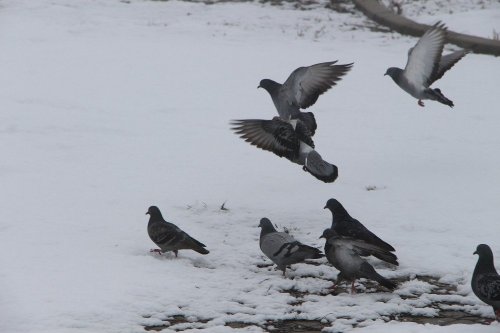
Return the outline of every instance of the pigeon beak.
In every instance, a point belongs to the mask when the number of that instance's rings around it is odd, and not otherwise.
[[[326,209],[328,207],[326,206],[322,209]]]
[[[318,239],[325,238],[322,234]]]
[[[257,89],[262,87],[260,86],[260,84],[257,88]]]
[[[477,251],[474,251],[473,254],[478,254]]]
[[[388,74],[386,73],[383,75],[386,76]]]
[[[149,215],[151,213],[147,212],[146,211],[145,215]]]

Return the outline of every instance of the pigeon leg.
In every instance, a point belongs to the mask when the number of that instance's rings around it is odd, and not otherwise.
[[[286,268],[285,268],[281,271],[283,272],[282,276],[285,277],[287,276],[285,276]]]
[[[356,294],[356,290],[354,285],[355,281],[356,280],[353,280],[351,286],[351,292],[352,294]]]
[[[425,106],[423,102],[421,101],[423,100],[418,100],[418,105],[422,107],[424,107]]]
[[[174,253],[176,258],[178,257],[178,250],[173,250]]]
[[[158,255],[162,255],[161,249],[150,249],[150,253],[157,253]]]
[[[499,309],[495,309],[495,312],[496,320],[500,322],[500,307]]]

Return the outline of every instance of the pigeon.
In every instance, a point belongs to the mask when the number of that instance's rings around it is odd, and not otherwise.
[[[283,84],[281,84],[269,79],[264,79],[260,81],[258,88],[264,88],[270,95],[279,115],[283,120],[298,119],[304,122],[313,136],[317,127],[313,113],[309,112],[301,112],[300,109],[305,109],[313,105],[317,100],[320,95],[324,93],[337,83],[351,68],[353,63],[348,64],[336,65],[337,61],[332,61],[312,65],[307,67],[300,67],[294,70]]]
[[[493,255],[491,248],[485,244],[479,244],[474,254],[479,254],[479,257],[472,276],[471,285],[473,292],[479,299],[487,304],[492,306],[497,320],[500,321],[500,276],[497,272],[494,266]]]
[[[207,254],[210,252],[205,249],[205,245],[190,236],[175,225],[175,224],[165,221],[158,207],[154,206],[150,206],[146,214],[150,215],[148,226],[148,232],[149,236],[154,243],[160,247],[160,249],[153,249],[149,252],[156,252],[160,254],[172,250],[177,258],[178,250],[190,249],[202,254]]]
[[[312,135],[307,126],[300,120],[292,120],[286,121],[279,117],[275,117],[271,120],[250,119],[238,120],[233,120],[231,123],[233,131],[247,142],[260,148],[272,152],[280,157],[284,157],[293,162],[303,166],[303,170],[308,172],[318,179],[327,183],[334,182],[338,176],[338,167],[325,161],[315,149],[315,145],[311,137]]]
[[[418,100],[418,105],[424,107],[423,99],[436,100],[443,104],[453,107],[454,105],[452,101],[445,97],[439,88],[429,88],[433,83],[439,79],[452,67],[470,51],[462,49],[446,55],[442,56],[443,49],[445,42],[447,29],[445,25],[438,21],[422,36],[415,46],[408,51],[408,60],[404,70],[394,67],[389,67],[384,75],[389,75],[398,86]]]
[[[360,252],[362,256],[372,255],[386,262],[393,264],[397,266],[398,264],[396,255],[391,253],[396,250],[389,244],[382,240],[370,231],[360,222],[349,215],[349,214],[338,200],[332,198],[328,200],[324,209],[328,208],[332,214],[332,222],[331,229],[341,236],[350,237],[354,239],[361,240],[365,242],[376,246],[392,254],[393,255],[381,255],[377,252],[367,254],[362,251]]]
[[[292,236],[285,232],[278,232],[268,218],[262,218],[259,225],[262,229],[261,231],[259,244],[262,251],[267,257],[277,265],[278,269],[282,270],[284,277],[287,266],[305,261],[305,259],[318,259],[324,256],[319,249],[305,245],[294,239]]]
[[[369,252],[373,254],[377,253],[383,256],[391,253],[384,249],[372,244],[350,237],[341,236],[331,229],[325,229],[321,237],[326,239],[324,251],[326,258],[339,272],[336,282],[331,288],[335,289],[342,280],[352,281],[351,290],[355,294],[354,283],[356,279],[363,278],[373,280],[377,282],[388,289],[392,290],[397,287],[393,282],[385,278],[376,272],[372,265],[360,256],[362,252]]]

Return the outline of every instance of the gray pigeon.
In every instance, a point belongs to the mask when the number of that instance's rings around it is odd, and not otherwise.
[[[391,290],[395,289],[396,285],[376,272],[374,268],[366,260],[362,259],[360,255],[367,252],[373,254],[377,253],[380,257],[391,253],[379,247],[354,238],[341,236],[331,229],[326,229],[320,237],[326,239],[324,251],[327,259],[339,272],[336,282],[332,287],[334,290],[342,280],[351,281],[351,292],[355,293],[354,283],[356,279],[363,278],[373,280],[385,287]]]
[[[259,244],[262,251],[265,255],[277,265],[278,269],[282,270],[284,277],[287,266],[305,261],[307,259],[316,259],[321,258],[324,256],[321,251],[313,247],[305,245],[299,242],[287,233],[283,232],[279,232],[275,229],[270,220],[266,218],[262,218],[258,227],[262,227],[261,231]]]
[[[303,166],[303,170],[308,172],[318,179],[328,183],[336,180],[338,176],[338,168],[334,165],[324,161],[319,153],[314,150],[315,146],[311,137],[312,135],[307,126],[300,120],[290,120],[286,121],[278,117],[275,117],[271,120],[248,119],[244,120],[234,120],[231,122],[232,130],[247,142],[264,150],[270,151],[279,156],[284,157],[293,162]]]
[[[424,106],[422,99],[436,100],[441,103],[453,107],[453,102],[444,96],[439,88],[429,88],[433,83],[439,79],[452,67],[470,51],[466,50],[460,50],[441,57],[445,42],[447,29],[443,23],[437,22],[422,36],[415,46],[410,49],[408,53],[408,60],[404,70],[394,67],[389,67],[384,75],[389,75],[397,85],[418,100],[418,105]]]
[[[474,254],[480,255],[474,270],[471,282],[471,286],[474,293],[479,299],[487,304],[492,306],[497,320],[500,321],[500,277],[494,266],[493,255],[491,248],[485,244],[479,244]]]
[[[148,226],[148,234],[153,242],[161,248],[159,249],[153,249],[149,252],[156,252],[160,254],[172,250],[177,258],[178,250],[190,249],[202,254],[207,254],[210,252],[205,249],[205,245],[190,236],[175,225],[164,220],[160,211],[157,206],[150,206],[146,214],[150,215]]]
[[[294,70],[283,84],[281,84],[269,79],[265,79],[261,80],[258,88],[264,88],[270,95],[279,115],[283,120],[298,119],[303,121],[313,136],[317,127],[314,115],[310,112],[301,112],[300,109],[305,109],[313,105],[317,100],[319,96],[328,90],[338,82],[351,68],[353,64],[334,65],[338,62],[335,61],[316,64],[306,67],[300,67]]]
[[[328,200],[324,209],[328,208],[332,214],[332,223],[331,227],[338,235],[348,237],[355,239],[361,240],[369,244],[372,244],[386,251],[393,255],[389,256],[387,255],[381,256],[377,253],[371,254],[376,257],[391,264],[398,265],[397,258],[392,252],[396,251],[391,245],[383,241],[369,230],[360,222],[349,215],[349,214],[338,200],[332,198]],[[361,251],[361,255],[365,256],[370,254],[365,254]]]

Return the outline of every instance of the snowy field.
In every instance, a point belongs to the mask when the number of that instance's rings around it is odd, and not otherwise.
[[[400,314],[434,316],[441,310],[430,305],[436,300],[451,303],[452,309],[491,319],[494,311],[473,296],[469,282],[477,257],[471,254],[479,242],[491,245],[500,268],[500,165],[499,58],[469,54],[436,84],[456,104],[453,109],[429,100],[424,108],[383,75],[389,66],[405,67],[407,51],[417,39],[362,28],[365,17],[318,8],[304,11],[255,3],[206,4],[172,1],[1,0],[0,5],[0,138],[1,144],[0,191],[0,332],[144,332],[144,326],[161,325],[173,315],[183,315],[190,321],[170,328],[212,332],[262,332],[268,319],[321,319],[329,332],[498,332],[499,324],[438,326],[389,321]],[[246,144],[229,130],[229,119],[274,117],[276,111],[266,91],[255,89],[263,77],[283,82],[295,67],[338,59],[340,63],[355,62],[353,70],[311,108],[319,124],[314,143],[324,158],[339,167],[339,178],[333,185],[320,182],[290,162]],[[289,271],[290,279],[284,279],[260,251],[258,221],[265,216],[303,242],[321,248],[325,244],[318,238],[331,221],[330,212],[322,208],[330,197],[337,198],[351,214],[396,248],[401,265],[395,270],[373,261],[381,275],[402,281],[393,294],[371,288],[352,296],[344,288],[339,295],[326,295],[337,271],[321,258],[320,265],[298,264]],[[144,214],[150,205],[158,205],[164,216],[207,245],[211,253],[205,256],[183,250],[178,257],[148,253],[154,246],[146,232],[148,217]],[[454,13],[411,12],[418,21],[431,24],[440,19],[456,30],[490,37],[493,30],[500,31],[500,3],[491,1],[462,10],[462,0]],[[435,295],[432,286],[417,276],[431,276],[457,289],[452,295]],[[240,329],[223,326],[229,322],[246,322],[248,326]],[[301,293],[300,301],[287,290]],[[219,210],[225,200],[228,211]]]

